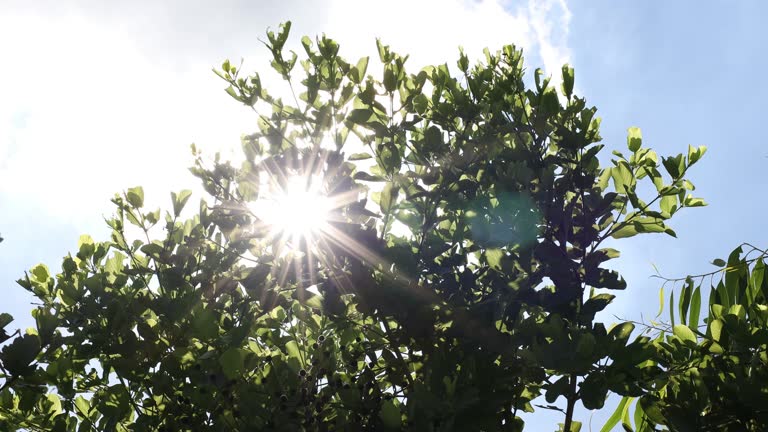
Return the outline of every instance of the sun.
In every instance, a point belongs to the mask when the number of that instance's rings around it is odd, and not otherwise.
[[[322,181],[314,176],[304,176],[298,175],[287,178],[283,186],[274,186],[270,192],[269,196],[259,200],[251,207],[253,211],[270,229],[272,235],[282,237],[289,240],[309,239],[320,234],[328,226],[328,220],[332,207],[332,200],[324,194],[321,187]]]

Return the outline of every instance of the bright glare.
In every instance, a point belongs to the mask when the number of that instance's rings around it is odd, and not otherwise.
[[[254,212],[267,224],[271,227],[273,234],[296,239],[300,237],[308,238],[321,231],[326,225],[328,216],[331,209],[331,200],[323,195],[316,179],[299,176],[288,178],[285,189],[273,191],[269,199],[261,200],[255,204]]]

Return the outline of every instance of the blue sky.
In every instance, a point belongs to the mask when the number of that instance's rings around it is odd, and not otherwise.
[[[80,233],[105,238],[102,216],[111,212],[109,200],[113,193],[138,184],[144,185],[150,202],[168,207],[168,191],[197,185],[185,168],[192,162],[187,148],[192,141],[210,153],[237,147],[239,135],[254,128],[253,118],[225,95],[209,68],[228,56],[256,66],[265,54],[257,40],[266,28],[286,19],[294,20],[294,36],[324,32],[337,39],[351,58],[372,53],[374,36],[380,36],[396,50],[413,53],[414,64],[455,60],[456,46],[462,44],[470,55],[479,55],[481,47],[513,42],[525,48],[528,70],[542,65],[555,74],[566,60],[575,67],[577,91],[600,110],[603,138],[609,149],[624,149],[626,128],[642,127],[645,142],[663,155],[684,152],[688,144],[709,146],[708,153],[689,175],[709,207],[682,211],[671,223],[679,238],[651,234],[616,243],[623,255],[615,264],[630,284],[603,318],[610,323],[612,314],[635,319],[656,314],[659,282],[649,278],[654,263],[664,275],[677,276],[714,269],[708,262],[725,255],[743,240],[768,247],[768,235],[762,224],[766,209],[768,150],[764,136],[768,59],[763,53],[768,37],[763,17],[768,16],[768,2],[700,2],[530,1],[526,2],[400,1],[381,3],[331,0],[324,2],[263,2],[259,8],[239,3],[140,2],[113,3],[110,8],[87,2],[6,2],[0,22],[1,54],[5,65],[0,74],[0,232],[6,240],[0,246],[0,310],[14,313],[19,327],[31,326],[29,298],[13,281],[39,261],[58,269],[61,257],[74,248]],[[549,414],[534,421],[551,429],[554,422]],[[601,423],[597,414],[592,428]]]

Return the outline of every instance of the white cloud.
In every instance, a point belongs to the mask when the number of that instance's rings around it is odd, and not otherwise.
[[[255,9],[247,4],[229,7],[175,2],[161,6],[123,4],[114,11],[84,3],[67,10],[60,7],[6,10],[0,20],[0,38],[8,42],[0,50],[5,66],[0,72],[0,197],[6,202],[18,203],[20,208],[37,208],[63,224],[72,224],[83,232],[100,223],[100,215],[111,211],[108,201],[114,192],[139,184],[144,185],[151,200],[167,206],[167,191],[196,185],[186,170],[192,161],[187,148],[194,141],[210,154],[217,149],[239,149],[239,135],[254,129],[254,115],[223,94],[222,85],[209,69],[225,57],[245,57],[250,66],[266,55],[256,38],[262,38],[266,27],[287,19],[294,20],[293,43],[303,34],[326,33],[341,43],[344,55],[351,59],[364,55],[375,57],[375,36],[379,36],[396,51],[411,54],[410,70],[430,63],[455,62],[460,44],[472,58],[481,56],[483,47],[498,48],[510,42],[526,49],[531,69],[531,52],[538,53],[548,72],[559,77],[559,68],[570,56],[566,41],[570,14],[563,0],[533,1],[513,7],[496,1],[428,0],[418,1],[394,0],[386,2],[336,0],[299,5],[288,2],[270,9]]]
[[[479,59],[483,56],[482,51],[487,47],[493,51],[507,44],[514,44],[524,49],[528,56],[527,63],[529,67],[542,61],[545,71],[559,77],[560,67],[569,60],[571,54],[566,43],[571,14],[564,0],[530,0],[524,6],[495,0],[394,0],[384,3],[371,1],[349,0],[333,0],[331,4],[326,31],[333,37],[342,42],[342,50],[359,56],[375,54],[375,37],[379,37],[397,52],[411,55],[411,68],[447,62],[453,67],[458,57],[458,47],[462,46],[470,58]],[[530,59],[531,52],[538,58]]]
[[[413,62],[420,67],[427,64],[438,64],[448,61],[452,66],[458,57],[458,47],[463,46],[468,54],[477,58],[481,57],[483,48],[500,48],[503,44],[512,43],[527,47],[532,44],[531,31],[527,18],[520,14],[509,13],[498,1],[475,2],[460,0],[395,0],[384,3],[352,0],[337,0],[332,3],[328,26],[335,38],[342,40],[346,49],[361,55],[375,53],[375,37],[379,37],[397,52],[410,54]]]
[[[545,1],[529,0],[526,14],[535,35],[538,50],[546,73],[552,75],[552,83],[559,85],[561,81],[561,66],[570,61],[570,51],[567,43],[571,17],[571,13],[568,8],[565,0],[549,0]]]
[[[5,101],[3,111],[5,128],[0,145],[0,193],[21,201],[32,201],[63,220],[75,219],[88,215],[98,218],[100,213],[109,210],[107,203],[114,192],[140,183],[166,192],[171,188],[180,188],[191,182],[186,170],[191,160],[188,147],[193,140],[205,141],[215,147],[217,139],[236,144],[240,133],[249,123],[247,113],[228,101],[210,70],[210,65],[201,63],[179,71],[157,65],[126,36],[82,18],[51,19],[32,18],[3,27],[4,32],[13,33],[29,28],[46,31],[31,32],[23,45],[17,45],[4,54],[16,67],[0,72],[0,93]],[[9,125],[8,118],[18,117],[22,112],[25,119],[23,127]]]

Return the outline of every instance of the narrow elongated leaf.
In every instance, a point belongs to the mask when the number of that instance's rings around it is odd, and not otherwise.
[[[566,64],[562,66],[562,78],[563,80],[562,87],[564,95],[568,98],[572,96],[574,85],[574,69],[570,65]]]
[[[626,404],[625,407],[622,418],[622,426],[625,431],[630,432],[634,432],[631,421],[629,415],[629,410],[630,404]]]
[[[689,327],[693,330],[697,329],[698,325],[701,305],[701,297],[700,288],[696,287],[693,293],[691,298],[690,313],[688,323],[689,323]]]
[[[669,308],[670,318],[670,322],[673,327],[675,325],[674,310],[674,304],[675,306],[674,299],[674,290],[671,290],[670,295]]]
[[[665,301],[664,294],[664,288],[663,285],[660,289],[659,294],[659,309],[657,313],[656,318],[660,317],[663,312],[664,306],[664,299]]]
[[[626,410],[627,410],[629,403],[635,398],[626,396],[621,399],[619,404],[616,409],[603,426],[600,430],[600,432],[612,432],[615,426],[620,422],[623,417]]]
[[[682,324],[686,324],[687,321],[688,311],[690,304],[692,292],[692,281],[689,277],[686,281],[681,292],[678,307],[679,319]]]
[[[365,160],[370,159],[373,157],[371,154],[362,152],[364,153],[355,153],[349,156],[347,159],[351,161]]]
[[[649,422],[646,416],[643,408],[639,400],[635,405],[634,419],[635,427],[636,432],[645,432],[649,430]]]

